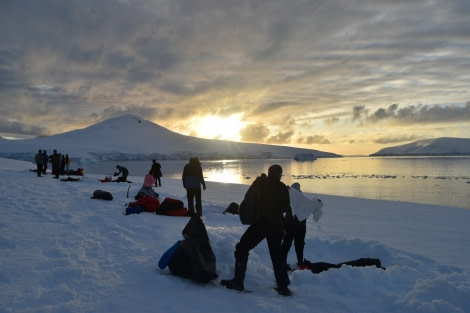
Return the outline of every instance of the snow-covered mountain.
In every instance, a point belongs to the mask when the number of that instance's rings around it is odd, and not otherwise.
[[[392,147],[384,148],[369,156],[415,156],[438,155],[470,155],[470,139],[460,138],[443,137],[439,138],[426,140],[422,140],[407,144]]]
[[[0,157],[31,161],[39,149],[46,149],[49,154],[55,149],[60,153],[68,154],[74,160],[82,163],[105,160],[146,160],[150,158],[163,159],[187,159],[191,156],[196,155],[203,159],[231,159],[254,158],[293,158],[297,155],[312,154],[316,157],[341,157],[336,154],[316,150],[263,144],[242,143],[230,141],[205,139],[178,134],[152,122],[145,120],[138,116],[132,115],[126,115],[121,117],[109,119],[86,128],[46,137],[22,140],[7,140],[0,137]]]

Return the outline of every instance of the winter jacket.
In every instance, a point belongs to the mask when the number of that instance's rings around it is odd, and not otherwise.
[[[154,163],[153,163],[150,172],[151,170],[152,175],[156,178],[162,177],[161,166],[158,162]]]
[[[182,178],[184,188],[201,188],[201,184],[205,189],[206,187],[205,181],[203,177],[202,168],[199,162],[197,162],[191,161],[190,163],[186,164],[183,171]]]
[[[128,169],[124,167],[120,166],[117,166],[117,168],[119,171],[116,176],[122,173],[122,176],[120,176],[124,179],[127,179],[127,177],[129,173]]]
[[[261,213],[260,217],[256,223],[263,224],[267,232],[283,232],[283,227],[284,213],[290,217],[292,214],[290,203],[289,192],[287,186],[282,182],[269,178],[269,183],[268,183],[261,187]]]
[[[59,166],[61,161],[61,155],[57,153],[54,153],[54,154],[50,156],[51,161],[52,165],[57,166]]]
[[[35,160],[36,164],[43,164],[43,157],[42,153],[37,153],[35,156]]]

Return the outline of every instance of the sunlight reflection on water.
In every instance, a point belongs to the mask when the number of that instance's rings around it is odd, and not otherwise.
[[[301,184],[303,191],[319,194],[325,194],[397,201],[403,201],[436,204],[470,209],[470,157],[346,157],[344,158],[323,158],[310,162],[300,162],[286,159],[270,160],[232,160],[210,161],[201,160],[204,174],[206,181],[244,184],[248,185],[262,172],[267,173],[268,167],[272,164],[280,164],[283,168],[283,181],[289,185],[297,181]],[[163,177],[181,179],[182,170],[187,161],[173,161],[161,160]],[[119,164],[128,167],[131,176],[144,176],[150,168],[151,161],[120,161]],[[104,162],[85,166],[85,172],[100,174],[106,174],[113,173],[118,162]]]

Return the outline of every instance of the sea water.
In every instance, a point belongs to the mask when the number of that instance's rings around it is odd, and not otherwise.
[[[266,173],[270,165],[279,163],[283,168],[283,176],[282,181],[289,185],[295,182],[299,182],[303,191],[321,195],[322,194],[374,199],[423,203],[449,206],[470,209],[470,156],[461,156],[457,157],[364,157],[320,158],[316,160],[302,162],[286,159],[227,160],[213,161],[201,160],[205,181],[244,184],[248,185],[262,172]],[[143,176],[150,170],[152,160],[148,161],[110,161],[83,165],[85,172],[105,175],[115,173],[117,163],[128,168],[131,176]],[[162,180],[163,185],[165,178],[172,178],[181,179],[182,170],[187,161],[163,160],[157,160],[162,166],[163,175]]]

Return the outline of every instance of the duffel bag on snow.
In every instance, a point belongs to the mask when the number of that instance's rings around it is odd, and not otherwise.
[[[95,190],[93,193],[92,199],[109,200],[113,200],[113,197],[111,193],[103,190]]]
[[[156,211],[156,214],[160,215],[179,216],[186,216],[187,214],[187,208],[184,207],[184,203],[180,200],[171,198],[165,198]]]

